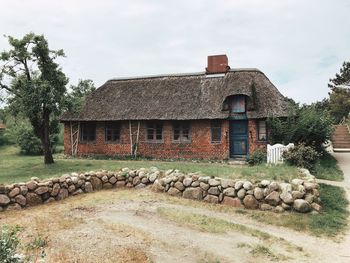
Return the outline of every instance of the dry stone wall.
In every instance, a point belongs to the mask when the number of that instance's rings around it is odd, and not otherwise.
[[[212,203],[252,209],[270,210],[275,212],[294,211],[306,213],[312,211],[321,212],[319,187],[314,178],[295,179],[288,183],[271,182],[267,180],[252,183],[246,180],[234,180],[205,176],[196,173],[184,174],[177,170],[161,171],[153,167],[148,169],[142,168],[135,171],[125,167],[119,171],[93,171],[80,174],[76,173],[42,181],[34,177],[29,182],[9,185],[0,185],[0,211],[9,210],[15,210],[44,203],[61,200],[71,196],[92,192],[97,190],[127,187],[132,188],[143,188],[149,185],[154,191],[164,192],[170,195]]]

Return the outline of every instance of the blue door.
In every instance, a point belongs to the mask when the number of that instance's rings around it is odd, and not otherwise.
[[[231,120],[230,123],[230,157],[237,157],[247,155],[248,151],[248,124],[247,120]]]

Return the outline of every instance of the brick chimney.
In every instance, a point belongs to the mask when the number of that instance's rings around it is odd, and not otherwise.
[[[226,55],[211,55],[213,56],[208,56],[208,65],[206,68],[206,72],[207,74],[211,74],[226,73],[230,68],[228,64],[228,59]]]

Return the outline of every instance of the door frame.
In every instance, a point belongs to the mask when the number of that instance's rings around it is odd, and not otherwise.
[[[249,154],[249,132],[248,119],[242,119],[238,120],[229,120],[229,158],[245,157],[246,156]],[[234,135],[235,137],[234,129],[233,127],[235,123],[239,123],[237,122],[245,123],[246,127],[246,134],[243,135],[246,140],[246,153],[244,154],[235,154],[234,151],[234,144],[233,146],[234,140]]]

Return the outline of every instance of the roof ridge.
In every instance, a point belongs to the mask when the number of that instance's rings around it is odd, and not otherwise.
[[[162,78],[163,77],[178,77],[193,76],[197,76],[206,75],[206,72],[204,71],[200,72],[184,73],[172,73],[164,74],[148,75],[138,76],[122,77],[114,78],[107,80],[107,82],[118,81],[132,80],[143,79]],[[232,68],[227,72],[258,72],[262,73],[262,71],[256,68]],[[216,75],[214,74],[207,74],[210,75]]]

